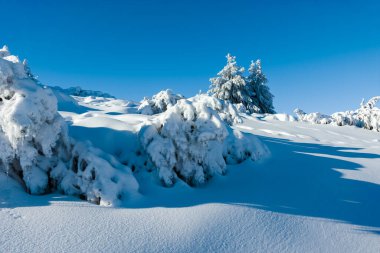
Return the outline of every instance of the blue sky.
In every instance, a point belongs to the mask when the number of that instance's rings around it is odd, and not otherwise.
[[[229,52],[236,56],[239,64],[248,67],[250,60],[260,58],[269,80],[269,85],[275,96],[275,106],[278,112],[290,112],[298,106],[308,112],[317,111],[328,113],[357,107],[362,99],[380,94],[380,1],[240,1],[197,1],[150,1],[146,0],[134,1],[18,1],[0,0],[1,14],[0,44],[7,44],[13,53],[28,60],[33,71],[43,83],[65,87],[78,85],[88,89],[102,90],[123,98],[138,100],[145,96],[150,96],[162,89],[170,88],[186,96],[192,96],[200,90],[207,91],[209,84],[208,78],[215,76],[225,63],[225,55]]]

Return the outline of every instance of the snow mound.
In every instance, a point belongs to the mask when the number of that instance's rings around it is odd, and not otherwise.
[[[254,140],[247,138],[237,130],[233,130],[226,124],[218,113],[214,108],[222,109],[220,101],[205,95],[199,95],[189,100],[181,99],[173,106],[169,107],[167,111],[150,120],[148,124],[142,128],[139,134],[141,145],[158,171],[158,175],[160,179],[165,186],[172,186],[178,179],[181,179],[190,185],[197,185],[204,184],[208,179],[217,174],[222,175],[226,174],[226,163],[238,163],[250,158],[254,160],[259,158],[267,152],[257,139]]]
[[[170,107],[176,104],[178,100],[184,99],[183,95],[178,94],[174,94],[171,90],[167,89],[159,92],[150,99],[149,98],[145,98],[141,101],[137,111],[142,114],[149,115],[151,115],[161,113],[165,111]]]
[[[276,113],[278,114],[270,114],[265,116],[265,119],[276,120],[284,122],[293,122],[297,120],[296,118],[291,115],[280,113]]]
[[[7,48],[3,46],[1,50],[0,65],[0,143],[1,150],[0,155],[0,169],[20,182],[29,193],[36,194],[42,194],[59,189],[68,194],[80,196],[91,201],[101,204],[108,205],[116,204],[117,200],[123,197],[125,190],[137,191],[137,184],[129,168],[120,166],[109,157],[100,157],[101,152],[83,144],[77,143],[69,138],[66,125],[63,119],[57,112],[57,101],[51,89],[45,89],[29,74],[29,68],[16,57],[10,54]],[[77,172],[79,163],[80,173],[75,176],[70,171]],[[127,176],[129,185],[125,188],[126,180],[122,179]],[[111,180],[115,184],[108,184]],[[127,175],[122,177],[122,172]]]

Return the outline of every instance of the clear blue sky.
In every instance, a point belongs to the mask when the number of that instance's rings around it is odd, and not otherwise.
[[[1,12],[0,44],[7,44],[15,54],[28,59],[33,72],[46,84],[64,86],[78,86],[105,91],[123,98],[139,100],[144,96],[150,96],[162,89],[170,88],[186,96],[191,96],[201,90],[206,91],[209,84],[208,79],[216,74],[225,64],[225,55],[229,52],[236,56],[240,65],[247,66],[251,59],[260,58],[269,80],[269,85],[275,96],[275,107],[280,112],[291,112],[296,106],[308,111],[319,111],[328,113],[357,107],[361,99],[380,94],[380,1],[352,0],[332,1],[244,1],[238,0],[220,1],[150,1],[146,0],[134,1],[21,1],[0,0]]]

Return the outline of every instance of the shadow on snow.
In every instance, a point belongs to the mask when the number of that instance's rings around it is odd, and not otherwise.
[[[126,199],[125,208],[144,208],[159,207],[178,208],[213,203],[236,205],[294,215],[330,219],[361,226],[368,226],[373,233],[380,234],[380,185],[368,182],[343,178],[342,173],[336,170],[358,170],[363,167],[360,163],[352,162],[346,159],[376,159],[380,162],[380,154],[361,153],[359,148],[336,147],[316,144],[294,142],[283,139],[264,137],[259,137],[268,147],[272,155],[264,161],[255,162],[247,161],[242,164],[230,166],[227,175],[214,177],[207,185],[197,188],[192,188],[180,182],[172,188],[165,188],[157,185],[154,180],[143,181],[139,175],[136,176],[140,182],[143,195],[139,200],[130,202]],[[54,194],[43,196],[32,196],[25,198],[25,194],[20,187],[16,186],[9,189],[2,187],[0,196],[0,207],[11,207],[50,205],[52,201],[79,201],[75,198]],[[0,184],[18,184],[9,179],[3,179]],[[149,174],[145,179],[152,178]],[[17,191],[12,193],[12,189]]]

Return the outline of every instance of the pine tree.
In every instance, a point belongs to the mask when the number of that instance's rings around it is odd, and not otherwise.
[[[263,73],[260,60],[256,60],[251,62],[249,69],[249,75],[246,81],[246,92],[250,98],[250,99],[243,100],[243,104],[249,112],[268,113],[275,113],[273,105],[273,97],[274,97],[271,93],[269,87],[265,84],[267,83],[267,79],[264,73]],[[257,106],[260,109],[257,112]]]
[[[242,103],[243,98],[245,90],[245,86],[246,84],[245,79],[243,75],[244,71],[244,68],[237,65],[236,57],[232,56],[229,53],[226,57],[227,59],[227,63],[225,67],[217,74],[217,77],[210,79],[211,84],[208,93],[219,99],[229,101],[234,104]]]

